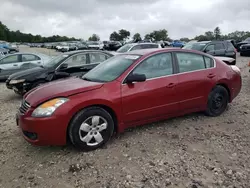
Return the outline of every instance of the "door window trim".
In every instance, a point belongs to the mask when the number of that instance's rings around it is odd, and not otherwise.
[[[131,72],[135,70],[137,66],[138,66],[142,63],[147,59],[156,55],[159,55],[165,53],[170,53],[171,55],[172,63],[173,73],[170,75],[160,76],[152,78],[146,79],[145,82],[148,81],[162,78],[176,75],[177,71],[176,73],[177,70],[176,67],[177,69],[174,57],[173,52],[158,52],[160,53],[155,53],[149,56],[147,56],[139,61],[139,63],[138,63],[130,70],[121,83],[123,84],[121,85],[126,85],[125,81],[127,77],[128,77]]]

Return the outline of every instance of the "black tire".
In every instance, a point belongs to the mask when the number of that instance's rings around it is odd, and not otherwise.
[[[244,54],[240,52],[240,56],[244,56]]]
[[[210,93],[208,97],[207,107],[206,112],[205,110],[206,115],[214,117],[221,115],[227,108],[229,100],[229,94],[226,88],[218,85],[214,88],[213,89]]]
[[[75,147],[81,150],[88,151],[94,150],[101,147],[105,145],[111,137],[114,131],[114,122],[111,116],[107,111],[102,108],[98,107],[90,107],[85,109],[84,109],[76,114],[72,120],[69,126],[68,131],[68,135],[71,142]],[[87,132],[83,131],[80,131],[80,128],[83,123],[83,122],[88,121],[89,117],[90,118],[94,116],[99,116],[105,120],[106,120],[107,124],[107,125],[106,129],[99,132],[101,135],[103,139],[101,142],[95,145],[90,146],[85,142],[81,140],[80,135],[83,137],[87,136],[89,133],[92,135],[92,139],[89,142],[93,139],[95,140],[94,135],[98,133],[90,133],[92,131]],[[81,133],[86,133],[84,134]]]

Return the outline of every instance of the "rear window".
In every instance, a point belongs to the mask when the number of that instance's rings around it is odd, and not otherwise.
[[[215,46],[215,50],[221,50],[225,49],[225,47],[223,43],[216,43]]]
[[[234,50],[235,49],[232,43],[228,41],[227,44],[227,49],[230,50]]]

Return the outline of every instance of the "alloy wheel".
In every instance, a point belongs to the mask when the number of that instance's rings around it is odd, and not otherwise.
[[[92,116],[88,118],[81,124],[79,131],[80,140],[83,142],[84,142],[89,146],[95,146],[99,144],[104,140],[103,137],[104,132],[107,128],[108,124],[106,119],[100,116]]]

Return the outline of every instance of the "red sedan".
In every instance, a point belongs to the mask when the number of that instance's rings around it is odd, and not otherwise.
[[[98,148],[106,143],[110,138],[114,132],[121,132],[130,127],[140,125],[190,113],[192,112],[203,111],[210,116],[218,116],[224,112],[228,105],[239,93],[241,89],[241,74],[239,68],[235,66],[230,66],[223,62],[221,58],[216,58],[202,52],[170,48],[168,49],[156,49],[138,50],[115,56],[102,63],[82,77],[78,78],[72,78],[49,83],[34,89],[25,95],[21,106],[17,114],[17,123],[20,127],[24,138],[29,142],[35,145],[65,145],[67,139],[77,147],[84,150],[92,150]]]

